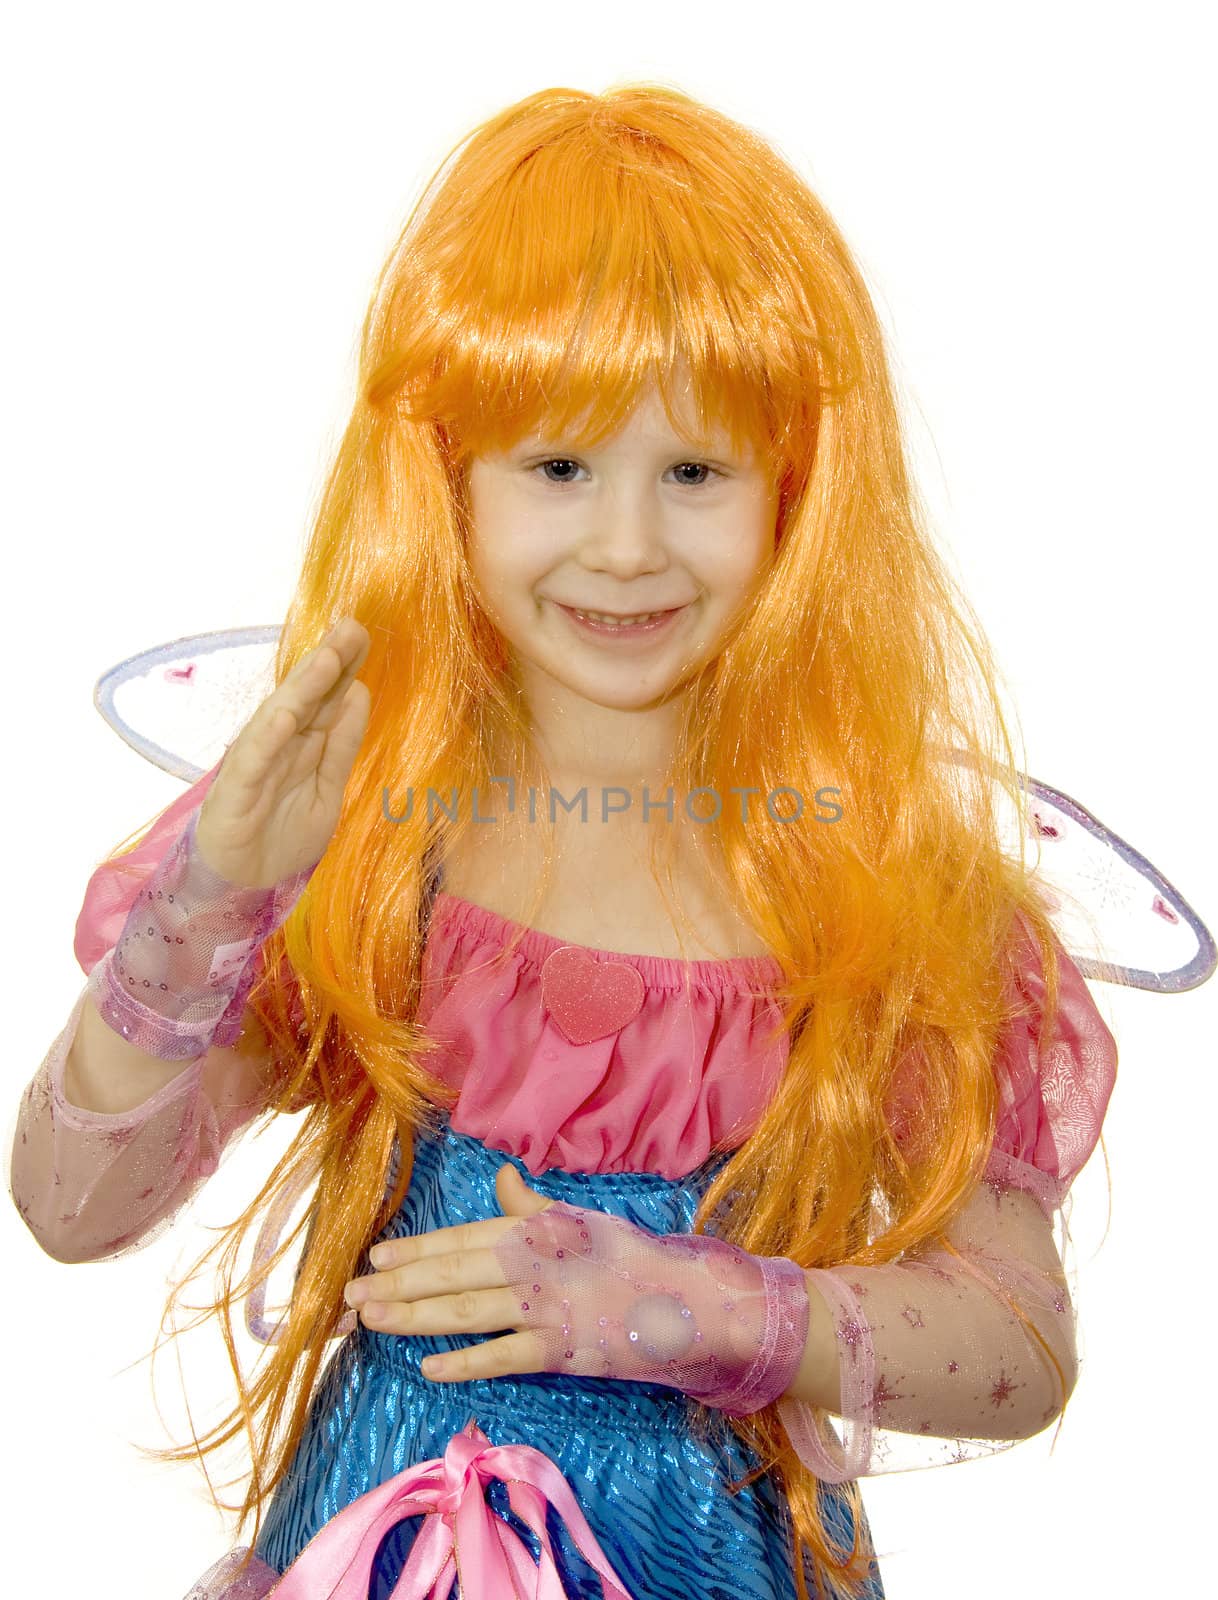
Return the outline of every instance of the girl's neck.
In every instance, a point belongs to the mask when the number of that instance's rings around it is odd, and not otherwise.
[[[766,955],[768,951],[736,911],[691,833],[680,837],[673,872],[671,910],[653,876],[648,854],[652,838],[638,821],[613,818],[606,825],[591,816],[586,824],[575,815],[557,821],[554,864],[545,896],[535,909],[533,899],[543,863],[544,837],[541,826],[507,829],[493,823],[469,828],[460,843],[452,845],[444,863],[444,892],[571,943],[680,960],[713,960]],[[669,826],[658,812],[650,827]]]
[[[645,783],[654,795],[662,785],[661,774],[668,769],[683,719],[684,697],[674,695],[660,705],[627,709],[596,704],[540,672],[527,661],[516,665],[516,681],[528,708],[532,740],[556,788],[567,794],[585,787],[598,798],[601,788],[623,787],[635,795],[638,806]],[[496,773],[512,770],[510,755],[501,751]]]

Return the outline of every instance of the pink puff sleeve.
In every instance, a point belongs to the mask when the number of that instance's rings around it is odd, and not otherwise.
[[[1058,1009],[1050,1038],[1042,1036],[1046,989],[1038,949],[1025,929],[1017,946],[1014,981],[1023,1011],[1006,1029],[994,1066],[1000,1101],[996,1135],[985,1177],[1000,1186],[1025,1191],[1035,1199],[1050,1220],[1098,1143],[1106,1109],[1116,1081],[1117,1047],[1113,1035],[1101,1017],[1078,967],[1055,940],[1060,975]]]
[[[1049,1035],[1042,1028],[1045,988],[1038,952],[1028,936],[1017,946],[1016,987],[1028,1007],[1007,1026],[994,1060],[1000,1107],[995,1138],[983,1179],[945,1234],[953,1249],[929,1246],[885,1266],[813,1269],[807,1273],[814,1309],[834,1331],[840,1389],[841,1433],[802,1402],[785,1396],[778,1409],[800,1459],[826,1482],[945,1464],[995,1453],[1039,1432],[1061,1413],[1077,1378],[1076,1318],[1053,1228],[1055,1213],[1097,1143],[1116,1074],[1117,1050],[1077,968],[1059,945],[1059,1012]],[[1064,1390],[1045,1347],[1062,1367]]]
[[[230,1050],[213,1050],[184,1066],[178,1074],[138,1106],[116,1113],[98,1113],[71,1105],[64,1093],[64,1068],[89,994],[86,986],[21,1099],[12,1143],[9,1185],[13,1202],[44,1251],[64,1262],[98,1261],[120,1256],[160,1235],[219,1163],[226,1144],[266,1104],[267,1086],[251,1063]],[[99,866],[90,878],[76,926],[75,954],[86,975],[116,942],[140,887],[203,798],[219,763],[169,807],[134,851]]]

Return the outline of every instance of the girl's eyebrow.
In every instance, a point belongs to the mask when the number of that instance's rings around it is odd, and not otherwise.
[[[655,452],[656,456],[695,459],[727,467],[740,465],[747,457],[733,455],[729,446],[717,442],[703,441],[690,445],[675,439],[670,445],[660,445]],[[512,454],[549,454],[594,455],[598,453],[596,448],[584,449],[562,438],[541,440],[534,437],[521,441],[510,449]]]

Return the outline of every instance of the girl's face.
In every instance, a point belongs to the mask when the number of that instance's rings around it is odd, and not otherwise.
[[[592,450],[578,451],[559,438],[529,437],[503,454],[474,457],[470,465],[471,563],[480,601],[507,643],[525,688],[566,692],[606,708],[638,712],[661,701],[716,654],[729,622],[751,593],[773,552],[776,506],[768,475],[753,454],[733,455],[725,434],[714,435],[695,451],[673,432],[654,388],[618,435]],[[571,610],[634,618],[654,611],[671,613],[650,630],[615,633],[581,623]]]

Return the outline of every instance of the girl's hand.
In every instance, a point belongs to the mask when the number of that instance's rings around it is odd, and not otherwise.
[[[344,617],[314,650],[303,656],[281,684],[259,705],[227,751],[202,803],[194,840],[205,864],[229,882],[246,887],[268,888],[320,861],[338,823],[346,783],[369,720],[370,692],[356,677],[371,647],[368,632],[353,617]]]
[[[402,1334],[469,1334],[520,1325],[520,1305],[491,1249],[496,1241],[520,1225],[515,1219],[526,1218],[555,1204],[531,1189],[509,1161],[496,1174],[496,1192],[505,1217],[449,1227],[379,1243],[372,1251],[378,1271],[347,1284],[345,1298],[372,1331]],[[450,1382],[543,1371],[541,1345],[533,1334],[522,1331],[423,1360],[422,1370],[427,1377]]]
[[[794,1260],[754,1256],[715,1236],[681,1233],[659,1236],[608,1213],[545,1199],[529,1188],[512,1163],[502,1164],[495,1186],[505,1216],[376,1245],[378,1272],[347,1287],[347,1302],[362,1305],[362,1319],[372,1329],[389,1333],[439,1335],[482,1333],[512,1327],[519,1331],[424,1360],[423,1376],[451,1381],[544,1371],[667,1385],[734,1414],[753,1413],[786,1393],[796,1378],[807,1348],[810,1313],[807,1278]]]

